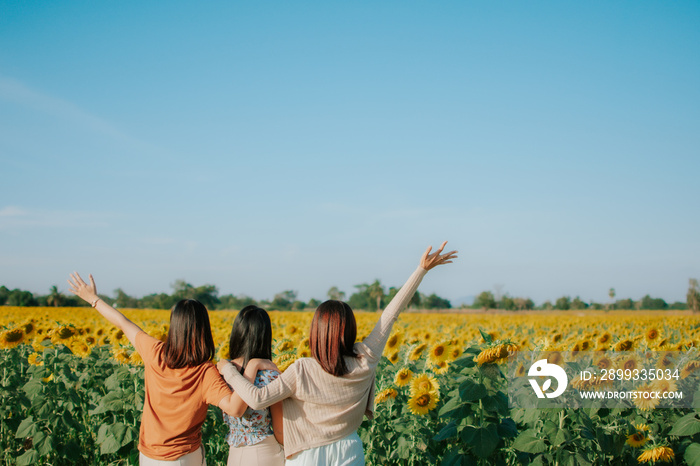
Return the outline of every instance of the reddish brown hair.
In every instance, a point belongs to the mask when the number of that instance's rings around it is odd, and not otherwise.
[[[356,337],[356,321],[352,310],[349,305],[343,302],[334,300],[328,300],[318,306],[311,323],[310,338],[310,345],[311,355],[327,373],[337,376],[346,375],[349,371],[345,363],[344,357],[358,357],[353,348]]]
[[[164,361],[169,368],[174,369],[197,366],[211,360],[215,354],[215,349],[207,309],[202,303],[193,299],[184,299],[175,304],[171,310],[169,333],[163,348]]]

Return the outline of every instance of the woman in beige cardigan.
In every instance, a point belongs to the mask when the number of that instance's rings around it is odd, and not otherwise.
[[[357,433],[364,415],[372,418],[375,372],[393,325],[402,309],[408,304],[425,274],[435,266],[451,262],[456,257],[456,250],[442,255],[445,243],[432,255],[430,246],[421,258],[420,264],[384,311],[374,329],[364,341],[355,343],[356,327],[354,315],[348,304],[338,301],[326,301],[319,306],[314,316],[310,331],[311,358],[302,358],[296,361],[278,378],[266,386],[259,388],[250,383],[228,361],[219,361],[218,368],[225,379],[252,409],[261,409],[283,400],[283,410],[285,442],[284,447],[288,465],[364,465],[364,455],[361,441]]]

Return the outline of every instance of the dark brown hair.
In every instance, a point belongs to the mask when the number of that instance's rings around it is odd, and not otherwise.
[[[169,368],[174,369],[197,366],[213,359],[215,349],[207,309],[202,303],[193,299],[183,299],[176,303],[171,310],[169,331],[168,336],[163,348],[164,361]]]
[[[254,358],[267,359],[272,359],[271,343],[272,341],[272,333],[271,322],[268,313],[263,309],[253,305],[250,305],[243,308],[237,315],[232,326],[229,344],[229,358],[232,360],[242,357],[243,361],[241,371],[244,371],[249,361]]]
[[[356,321],[352,310],[349,305],[343,302],[334,300],[328,300],[318,306],[312,320],[310,334],[310,348],[312,357],[318,362],[325,371],[332,375],[339,376],[346,375],[349,371],[345,363],[344,357],[358,357],[353,348],[356,337]]]

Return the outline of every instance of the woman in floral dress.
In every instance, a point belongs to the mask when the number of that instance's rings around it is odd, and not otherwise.
[[[224,419],[230,429],[225,439],[230,447],[227,466],[277,466],[285,463],[283,446],[282,401],[267,408],[256,410],[248,408],[242,417],[234,417],[224,413]],[[240,311],[233,323],[229,346],[229,357],[236,368],[242,373],[252,358],[271,359],[271,321],[266,311],[256,306],[247,306]],[[266,369],[257,371],[254,385],[261,388],[276,379],[280,372]]]

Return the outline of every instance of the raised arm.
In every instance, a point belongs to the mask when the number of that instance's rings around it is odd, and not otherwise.
[[[381,355],[391,332],[392,327],[401,312],[410,301],[417,289],[420,283],[429,270],[439,265],[452,263],[452,259],[457,258],[457,251],[453,251],[443,254],[441,254],[447,242],[446,240],[436,252],[431,254],[432,246],[429,246],[420,259],[420,264],[382,313],[378,322],[370,334],[363,342],[377,355]]]
[[[120,312],[108,304],[97,295],[96,290],[96,286],[92,275],[89,275],[90,284],[86,283],[76,271],[69,276],[71,277],[68,281],[70,287],[69,291],[87,302],[111,323],[121,330],[131,343],[135,346],[135,340],[136,334],[143,330],[133,323]]]

